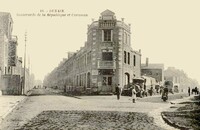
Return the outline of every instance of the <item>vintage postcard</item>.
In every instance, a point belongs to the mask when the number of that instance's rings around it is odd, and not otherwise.
[[[144,0],[140,1],[134,0],[121,1],[107,0],[54,0],[50,1],[44,0],[20,0],[16,1],[8,0],[0,0],[0,119],[0,130],[66,130],[70,129],[85,130],[113,130],[117,129],[130,130],[173,130],[177,129],[186,130],[193,129],[195,130],[200,129],[200,120],[199,116],[200,110],[200,99],[199,88],[200,76],[199,69],[200,63],[197,58],[200,54],[199,47],[200,21],[199,14],[200,10],[199,6],[200,2],[196,0],[191,1],[185,0],[170,0],[166,1],[156,0]]]

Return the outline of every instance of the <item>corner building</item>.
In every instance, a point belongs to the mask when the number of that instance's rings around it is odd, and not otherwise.
[[[141,55],[140,51],[134,51],[131,47],[131,26],[124,23],[123,18],[121,22],[117,20],[114,13],[109,10],[105,10],[100,16],[98,21],[93,21],[91,25],[88,25],[87,40],[84,47],[81,47],[81,49],[72,55],[70,52],[71,57],[61,63],[55,70],[64,70],[66,74],[64,81],[62,78],[62,71],[59,73],[54,70],[54,74],[51,73],[48,77],[49,78],[48,83],[49,81],[53,82],[51,79],[55,79],[53,75],[58,79],[59,86],[63,83],[66,85],[68,90],[73,90],[78,88],[84,91],[96,92],[103,93],[111,93],[115,92],[115,88],[117,84],[120,84],[120,87],[127,87],[128,83],[131,83],[133,78],[141,76]],[[55,82],[57,81],[54,81],[54,85],[56,85]]]

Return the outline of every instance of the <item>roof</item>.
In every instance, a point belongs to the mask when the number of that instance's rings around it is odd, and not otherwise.
[[[107,9],[108,10],[103,11],[101,14],[101,15],[106,16],[108,15],[111,16],[115,15],[115,13]]]
[[[147,64],[141,64],[141,68],[144,69],[164,69],[164,64],[148,64],[148,66],[145,65]]]

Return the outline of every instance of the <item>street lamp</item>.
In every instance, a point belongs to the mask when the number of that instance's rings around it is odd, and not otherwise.
[[[25,82],[26,76],[26,48],[27,36],[27,32],[25,32],[25,44],[24,57],[24,81],[23,90],[23,94],[25,94],[25,90],[26,80]]]

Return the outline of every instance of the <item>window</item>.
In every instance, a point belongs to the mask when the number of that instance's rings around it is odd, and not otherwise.
[[[91,52],[87,53],[87,64],[88,66],[91,62]]]
[[[130,64],[130,53],[128,51],[128,64]]]
[[[102,50],[102,60],[111,61],[113,60],[113,55],[112,50]]]
[[[134,55],[133,61],[133,65],[136,66],[136,56]]]
[[[107,83],[107,77],[103,77],[103,83],[101,84],[106,85]]]
[[[127,33],[125,31],[124,36],[124,43],[128,44],[127,43]]]
[[[126,63],[126,51],[124,51],[124,63]]]
[[[127,44],[130,45],[130,35],[127,35]]]
[[[78,80],[79,82],[78,77],[77,75],[77,77],[77,86],[79,86],[78,82],[79,84]]]
[[[103,30],[103,41],[113,41],[111,40],[112,38],[112,31],[109,29],[105,29],[107,30]]]

